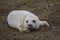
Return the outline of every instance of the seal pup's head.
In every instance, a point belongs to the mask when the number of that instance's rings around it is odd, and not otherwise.
[[[27,16],[24,21],[25,28],[26,26],[28,30],[37,29],[38,29],[40,24],[39,25],[39,21],[40,21],[38,17],[34,15],[29,15],[31,16]]]

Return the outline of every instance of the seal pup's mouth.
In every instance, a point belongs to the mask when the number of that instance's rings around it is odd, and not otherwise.
[[[34,28],[30,27],[32,28],[28,28],[28,30],[33,31],[37,31],[39,29]]]

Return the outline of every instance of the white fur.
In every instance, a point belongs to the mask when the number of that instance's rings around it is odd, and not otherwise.
[[[38,17],[30,12],[29,11],[21,10],[15,10],[11,12],[10,12],[7,18],[7,21],[8,23],[11,27],[19,29],[21,31],[28,31],[28,26],[29,28],[28,24],[32,24],[33,28],[34,28],[38,29],[40,25],[47,24],[45,25],[49,26],[47,22],[43,21],[45,22],[40,21]],[[32,20],[36,20],[36,23],[33,23]],[[30,22],[26,23],[26,21],[27,20]]]
[[[49,27],[49,24],[45,21],[40,21],[40,25],[42,26],[47,25],[45,26]]]

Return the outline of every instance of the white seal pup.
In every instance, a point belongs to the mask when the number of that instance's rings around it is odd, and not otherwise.
[[[32,13],[28,11],[22,10],[15,10],[11,12],[10,12],[7,18],[7,21],[8,23],[11,27],[16,28],[21,31],[28,31],[32,29],[38,29],[40,25],[45,25],[49,26],[49,24],[45,21],[40,21],[38,17]]]

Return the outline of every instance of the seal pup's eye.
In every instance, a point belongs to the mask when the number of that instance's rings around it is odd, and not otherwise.
[[[37,21],[33,20],[34,23]]]
[[[25,22],[28,23],[28,20]]]

